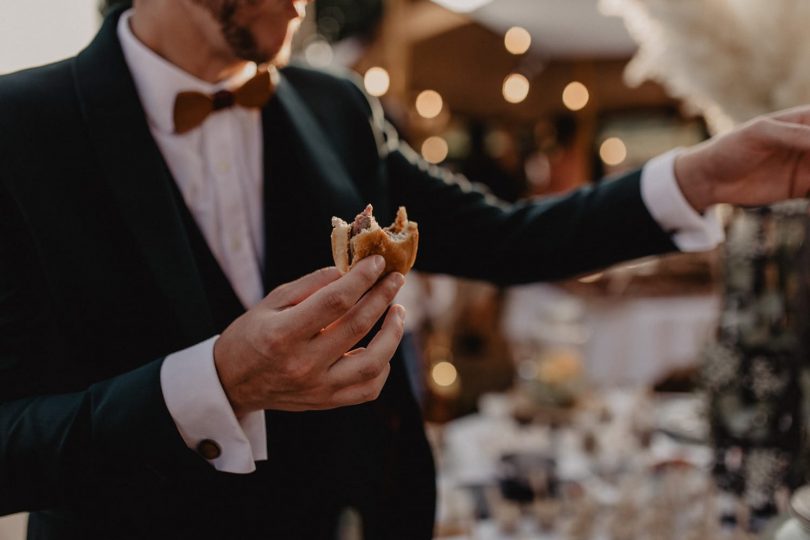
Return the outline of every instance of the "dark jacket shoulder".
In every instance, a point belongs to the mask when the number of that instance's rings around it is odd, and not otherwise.
[[[378,100],[370,96],[364,91],[362,79],[356,74],[347,70],[327,72],[294,65],[283,68],[282,74],[296,90],[333,142],[340,153],[347,155],[371,151],[376,157],[384,157],[390,150],[398,145],[398,136],[386,120],[382,106]]]
[[[284,76],[308,102],[315,104],[319,103],[330,102],[334,105],[341,105],[349,107],[354,107],[370,115],[371,109],[362,90],[362,81],[357,74],[347,70],[323,71],[309,68],[298,65],[291,65],[280,70]]]
[[[17,148],[42,148],[44,144],[58,142],[49,139],[60,136],[63,126],[74,124],[79,109],[72,69],[73,58],[59,62],[0,76],[0,153],[13,154]]]
[[[9,120],[19,119],[38,111],[47,111],[57,107],[75,93],[72,72],[72,58],[54,63],[27,69],[0,76],[0,118],[5,122]]]

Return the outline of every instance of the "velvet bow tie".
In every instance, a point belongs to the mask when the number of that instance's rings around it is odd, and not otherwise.
[[[245,82],[242,86],[234,90],[221,90],[211,95],[195,91],[185,91],[178,93],[175,99],[173,116],[175,133],[182,134],[192,130],[201,125],[209,115],[213,112],[229,108],[235,105],[247,108],[260,108],[264,106],[273,94],[276,81],[276,72],[265,67],[261,67],[254,77]]]

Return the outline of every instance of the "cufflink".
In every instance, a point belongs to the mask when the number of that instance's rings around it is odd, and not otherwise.
[[[213,440],[209,439],[205,439],[200,441],[196,449],[199,455],[200,455],[205,459],[210,461],[220,457],[222,452],[221,448],[217,442]]]

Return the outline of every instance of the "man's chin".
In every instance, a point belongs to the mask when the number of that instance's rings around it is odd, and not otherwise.
[[[265,54],[257,54],[250,58],[243,58],[252,61],[258,64],[266,64],[275,66],[279,68],[283,67],[289,64],[292,54],[292,48],[290,44],[285,44],[275,55]]]
[[[240,50],[234,46],[233,50],[234,54],[241,59],[253,62],[259,65],[266,64],[281,67],[286,66],[290,62],[292,54],[292,39],[285,39],[283,42],[274,44],[268,47],[259,47],[254,41],[254,46],[249,48],[244,47]]]

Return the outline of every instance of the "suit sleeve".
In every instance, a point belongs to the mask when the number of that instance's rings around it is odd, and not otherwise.
[[[427,165],[410,149],[401,144],[387,158],[392,201],[407,207],[410,215],[420,225],[420,249],[416,264],[417,269],[486,280],[505,285],[560,279],[606,267],[618,262],[676,250],[670,237],[651,217],[641,199],[639,171],[594,187],[582,189],[565,196],[507,206],[493,199],[462,178]]]
[[[159,482],[179,467],[210,467],[186,447],[165,407],[160,384],[161,359],[155,359],[135,370],[72,393],[59,393],[49,385],[56,378],[69,376],[65,342],[53,326],[52,310],[47,299],[47,288],[23,215],[0,183],[0,515],[46,508],[68,501],[78,501],[98,483],[137,478],[139,482]]]
[[[347,81],[370,122],[372,135],[384,165],[392,207],[406,206],[410,218],[419,223],[420,245],[415,267],[420,270],[485,280],[504,285],[556,280],[606,267],[619,262],[677,250],[670,233],[664,230],[651,215],[643,200],[641,190],[641,170],[616,178],[602,180],[597,186],[580,189],[567,195],[509,205],[496,199],[463,177],[427,163],[402,140],[386,120],[379,102],[365,95],[357,84]]]

